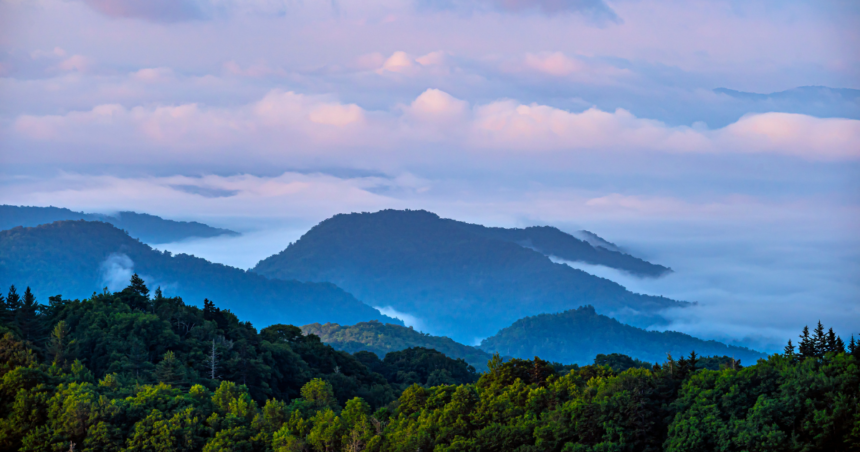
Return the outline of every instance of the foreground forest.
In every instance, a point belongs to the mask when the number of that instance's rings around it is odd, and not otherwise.
[[[42,306],[28,287],[21,293],[13,288],[2,300],[0,314],[0,450],[47,451],[460,451],[691,451],[695,450],[844,451],[860,449],[860,351],[852,338],[847,344],[820,325],[811,332],[804,330],[799,345],[745,367],[727,358],[700,359],[695,354],[652,365],[620,355],[600,355],[594,365],[564,366],[540,360],[492,358],[483,375],[464,362],[425,348],[412,348],[379,357],[372,352],[340,352],[294,326],[274,325],[259,331],[206,299],[203,310],[149,289],[135,274],[129,287],[119,292],[96,294],[87,300],[66,300],[56,295]]]

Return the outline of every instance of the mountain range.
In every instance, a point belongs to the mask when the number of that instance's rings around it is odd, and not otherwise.
[[[201,223],[169,220],[152,215],[127,211],[122,211],[111,215],[77,212],[65,208],[49,207],[0,205],[0,230],[10,229],[18,226],[29,227],[52,223],[56,221],[81,220],[106,222],[126,231],[133,237],[150,244],[157,244],[174,242],[191,238],[205,238],[226,235],[240,235],[236,231],[216,228]]]
[[[429,211],[388,211],[337,215],[318,224],[285,250],[258,263],[252,271],[271,278],[333,283],[373,306],[390,308],[415,318],[415,325],[424,331],[467,343],[490,336],[524,316],[561,311],[591,304],[600,312],[631,324],[645,327],[666,322],[659,311],[671,307],[682,307],[689,304],[662,297],[634,294],[613,282],[550,260],[550,255],[625,269],[664,272],[668,269],[625,254],[593,246],[554,228],[540,227],[521,229],[491,228],[443,219]]]
[[[141,275],[151,287],[160,286],[166,295],[180,296],[190,304],[202,305],[205,297],[260,327],[282,322],[299,325],[317,322],[334,322],[349,324],[371,320],[380,320],[396,324],[401,321],[382,314],[331,283],[317,283],[270,279],[259,274],[211,262],[193,256],[159,251],[131,237],[125,232],[107,223],[82,221],[64,221],[28,228],[18,227],[0,232],[0,288],[15,285],[21,288],[31,286],[42,303],[50,296],[61,294],[68,298],[86,298],[106,287],[117,288],[126,284],[133,272]]]

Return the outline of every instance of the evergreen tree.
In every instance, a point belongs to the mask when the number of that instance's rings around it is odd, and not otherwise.
[[[16,289],[14,285],[11,285],[8,294],[6,298],[6,302],[7,308],[13,318],[18,309],[20,309],[21,305],[20,295],[18,294]]]
[[[793,359],[795,355],[795,347],[792,343],[791,339],[789,339],[787,344],[784,349],[784,356],[788,358],[792,358]]]
[[[804,326],[802,334],[800,335],[801,341],[799,345],[799,353],[802,358],[806,358],[815,356],[815,349],[813,340],[810,336],[808,326]]]
[[[16,311],[15,322],[24,340],[38,343],[41,339],[42,325],[39,316],[39,306],[29,287],[27,287],[25,291],[24,297],[19,309]]]
[[[144,280],[136,273],[132,275],[129,288],[131,288],[133,291],[141,296],[148,298],[149,290],[146,286]]]
[[[69,348],[72,342],[69,337],[70,331],[65,320],[60,320],[55,326],[50,336],[46,351],[53,364],[65,368],[69,360]]]
[[[814,356],[819,357],[823,357],[826,352],[828,351],[827,338],[824,328],[820,320],[819,320],[814,333],[813,342],[814,352]]]
[[[852,334],[847,350],[849,354],[854,355],[855,355],[858,348],[856,342],[855,344],[854,335]]]
[[[182,364],[176,357],[174,351],[167,351],[164,356],[164,359],[156,366],[155,375],[158,381],[174,386],[179,386],[183,384],[185,380],[185,372]]]
[[[835,334],[832,328],[829,328],[826,338],[826,348],[825,352],[838,352],[837,346],[838,347],[837,341],[838,337]]]
[[[695,351],[693,350],[690,354],[687,360],[688,365],[690,373],[694,373],[699,360],[697,356]]]
[[[841,337],[837,336],[836,339],[836,345],[835,349],[836,353],[844,353],[845,351],[845,344]]]

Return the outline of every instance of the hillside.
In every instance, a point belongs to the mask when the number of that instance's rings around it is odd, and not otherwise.
[[[259,262],[253,271],[274,278],[332,282],[373,306],[390,307],[418,318],[424,331],[466,343],[489,336],[525,316],[545,312],[556,312],[589,304],[593,305],[602,313],[614,316],[628,323],[645,326],[661,322],[658,311],[667,307],[678,307],[686,304],[665,298],[634,294],[615,283],[552,261],[542,253],[515,243],[520,238],[532,238],[532,245],[552,242],[550,238],[559,236],[550,228],[529,228],[525,230],[494,229],[447,220],[425,211],[387,211],[373,213],[338,215],[318,224],[282,252]]]
[[[728,356],[741,360],[744,365],[754,364],[757,359],[765,357],[762,353],[742,347],[729,346],[712,340],[705,341],[682,333],[669,331],[665,332],[649,331],[624,324],[614,319],[598,314],[592,306],[586,306],[555,314],[544,314],[524,318],[483,341],[479,348],[489,353],[497,353],[525,359],[536,356],[552,361],[567,363],[590,364],[598,354],[617,353],[651,363],[664,362],[669,352],[675,358],[684,356],[694,351],[701,356]]]
[[[173,255],[155,250],[105,222],[64,221],[31,228],[16,228],[0,232],[0,287],[7,288],[13,284],[19,287],[32,286],[42,301],[56,294],[74,298],[88,297],[107,286],[116,287],[123,285],[134,272],[140,273],[153,287],[160,286],[166,294],[180,296],[190,304],[201,306],[205,297],[262,327],[276,323],[304,324],[322,321],[330,321],[348,324],[370,320],[398,321],[384,315],[332,284],[276,280],[185,254]]]
[[[0,205],[0,230],[10,229],[18,226],[29,227],[52,223],[56,221],[82,220],[91,221],[102,221],[113,225],[128,232],[130,236],[139,239],[145,243],[156,244],[173,242],[191,238],[204,238],[225,235],[238,235],[238,233],[230,230],[211,227],[202,223],[167,220],[157,216],[126,211],[119,212],[114,215],[92,214],[76,212],[65,208]]]
[[[486,237],[515,243],[527,248],[533,249],[547,256],[552,256],[571,261],[576,261],[605,266],[618,269],[640,277],[659,277],[671,272],[670,268],[648,262],[619,251],[617,246],[588,231],[578,231],[583,240],[553,227],[545,226],[536,226],[520,229],[492,228],[449,220],[442,220],[454,224],[474,234]]]
[[[479,371],[486,370],[487,363],[493,356],[477,348],[458,343],[449,338],[429,335],[401,325],[386,324],[376,321],[361,322],[351,326],[343,326],[333,323],[321,324],[317,323],[301,326],[303,333],[316,335],[325,343],[337,349],[353,353],[360,351],[371,351],[381,358],[391,352],[395,352],[414,347],[420,347],[436,350],[451,358],[461,358]]]

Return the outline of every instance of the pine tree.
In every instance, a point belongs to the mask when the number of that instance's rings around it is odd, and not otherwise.
[[[827,350],[827,336],[825,333],[824,327],[819,319],[814,335],[813,340],[813,344],[814,356],[819,357],[823,357]]]
[[[843,340],[839,337],[837,335],[836,339],[836,343],[835,352],[838,353],[845,353],[845,344]]]
[[[47,347],[48,356],[52,359],[52,363],[63,368],[67,367],[69,356],[69,347],[71,343],[69,339],[70,331],[64,319],[57,323],[52,331]]]
[[[21,304],[20,295],[18,294],[14,285],[12,285],[9,290],[8,295],[6,298],[7,309],[13,317],[19,308],[20,310]]]
[[[829,328],[826,338],[826,348],[825,352],[837,352],[837,337],[834,332],[832,328]]]
[[[802,334],[800,335],[801,341],[799,345],[799,353],[802,358],[806,358],[815,356],[814,344],[810,336],[808,326],[804,326]]]
[[[791,339],[789,339],[787,344],[784,349],[784,356],[788,358],[792,358],[793,359],[795,355],[795,347],[792,343]]]
[[[847,350],[849,354],[854,355],[858,348],[856,342],[855,344],[854,335],[852,334]]]
[[[699,360],[694,350],[692,350],[687,360],[688,365],[690,373],[694,373],[696,371],[696,367]]]
[[[15,322],[21,333],[23,339],[27,341],[38,342],[41,340],[42,325],[38,315],[39,307],[34,296],[28,286],[25,291],[24,297],[20,308],[16,311]]]
[[[185,372],[182,364],[176,357],[174,351],[167,351],[164,356],[164,359],[156,366],[155,375],[158,380],[163,383],[174,386],[178,386],[184,383],[185,379]]]
[[[144,280],[136,273],[132,275],[129,287],[141,296],[148,298],[149,290],[146,286]]]

